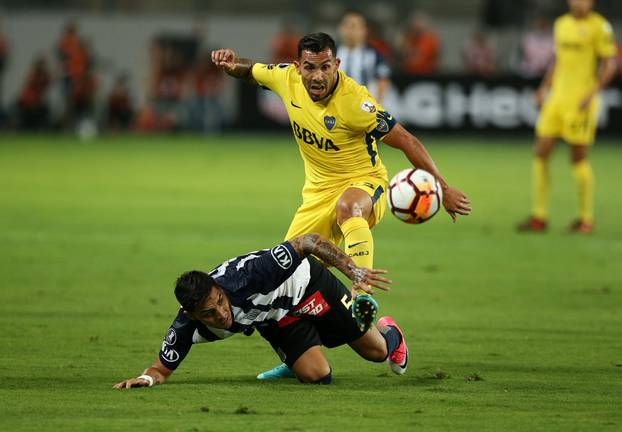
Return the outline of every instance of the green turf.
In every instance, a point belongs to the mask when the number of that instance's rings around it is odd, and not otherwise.
[[[391,313],[404,327],[413,360],[405,377],[393,376],[385,365],[366,363],[345,347],[327,353],[334,370],[334,384],[324,387],[304,386],[292,381],[269,383],[255,381],[254,374],[276,364],[276,356],[258,335],[197,346],[166,386],[120,392],[110,389],[116,381],[139,374],[154,359],[163,336],[177,309],[171,286],[178,273],[193,268],[209,269],[225,258],[279,242],[299,201],[299,191],[303,178],[298,152],[288,137],[233,138],[127,137],[100,139],[85,145],[68,137],[5,137],[0,138],[0,347],[0,430],[130,430],[193,431],[430,430],[551,431],[621,430],[622,426],[622,193],[622,149],[613,142],[595,147],[592,159],[597,177],[597,230],[590,238],[565,235],[564,228],[574,216],[575,198],[566,149],[561,146],[553,162],[554,191],[551,231],[545,235],[517,235],[511,227],[528,213],[530,150],[529,139],[466,139],[429,137],[426,144],[450,182],[466,191],[473,200],[473,215],[452,225],[446,213],[421,226],[406,226],[389,215],[375,230],[377,266],[390,269],[395,289],[378,295],[383,313]],[[392,173],[408,165],[396,150],[382,148],[382,155]]]

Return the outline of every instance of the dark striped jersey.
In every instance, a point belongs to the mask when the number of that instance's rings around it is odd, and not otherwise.
[[[344,45],[340,45],[337,49],[337,57],[341,60],[340,69],[342,70],[359,84],[369,87],[370,84],[380,78],[389,78],[390,74],[390,69],[381,54],[369,45],[365,45],[354,48],[349,48]]]
[[[251,330],[253,325],[272,321],[277,322],[290,312],[302,299],[311,277],[309,260],[305,258],[301,259],[289,242],[284,242],[272,248],[253,252],[230,259],[211,271],[210,274],[227,295],[231,303],[233,324],[229,330],[213,328],[188,318],[181,309],[167,332],[162,344],[159,356],[162,363],[171,370],[176,369],[187,354],[194,343],[208,342],[223,339],[238,333]]]

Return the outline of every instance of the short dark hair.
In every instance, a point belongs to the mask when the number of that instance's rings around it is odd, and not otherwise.
[[[216,284],[213,278],[206,273],[194,270],[183,274],[177,279],[175,289],[175,295],[178,301],[185,310],[190,313],[194,313],[210,294],[212,289]]]
[[[367,18],[366,16],[361,10],[353,8],[349,8],[351,9],[347,9],[342,15],[342,19],[347,16],[350,15],[356,15],[362,18],[363,18],[364,21],[367,22]]]
[[[309,51],[313,53],[320,53],[326,49],[330,49],[333,55],[336,56],[336,45],[334,39],[329,35],[325,33],[320,32],[318,33],[314,33],[308,34],[304,36],[299,40],[298,47],[298,58],[300,58],[303,51]]]

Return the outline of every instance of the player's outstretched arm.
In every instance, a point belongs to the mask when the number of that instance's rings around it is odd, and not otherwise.
[[[384,284],[390,284],[392,281],[380,275],[388,273],[386,270],[357,267],[353,260],[340,249],[327,239],[318,234],[312,233],[299,236],[288,241],[296,251],[300,257],[304,257],[311,254],[316,256],[326,263],[335,267],[345,275],[353,282],[352,292],[354,297],[357,290],[361,290],[370,294],[374,294],[371,286],[387,291],[390,289]]]
[[[471,213],[470,201],[462,191],[449,186],[438,170],[434,162],[424,146],[419,140],[398,123],[391,130],[381,141],[390,146],[401,150],[414,167],[423,169],[435,176],[441,185],[443,192],[443,206],[455,222],[458,214],[463,215],[467,215]]]
[[[257,84],[252,75],[252,69],[254,62],[251,60],[243,58],[238,58],[235,52],[231,49],[219,49],[211,52],[211,59],[216,66],[232,77],[244,80],[249,83]]]
[[[150,387],[157,384],[164,384],[169,376],[174,372],[162,364],[159,358],[157,358],[153,365],[145,370],[141,376],[124,380],[114,385],[113,388],[120,389],[127,389],[135,387]]]

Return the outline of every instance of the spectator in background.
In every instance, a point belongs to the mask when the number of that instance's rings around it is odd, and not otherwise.
[[[377,22],[368,20],[368,39],[367,43],[377,51],[382,57],[388,65],[393,65],[393,54],[391,45],[384,39],[382,37],[382,28]]]
[[[117,77],[108,97],[107,104],[107,127],[111,130],[123,131],[128,130],[132,122],[134,113],[132,102],[128,86],[128,79],[126,74],[120,74]]]
[[[2,104],[3,100],[3,77],[7,62],[8,58],[8,44],[2,30],[0,21],[0,127],[5,123],[5,116],[4,109]]]
[[[69,96],[71,92],[71,80],[74,75],[79,72],[82,67],[86,68],[86,62],[83,57],[83,53],[77,30],[77,25],[72,21],[66,22],[66,24],[57,43],[57,55],[61,65],[63,84],[63,90],[66,100],[69,100]]]
[[[46,62],[43,57],[39,57],[33,61],[24,84],[18,97],[17,106],[18,125],[21,130],[35,130],[45,128],[48,124],[48,116],[49,112],[46,100],[46,95],[50,82],[50,73]]]
[[[186,72],[181,64],[181,59],[179,54],[171,44],[166,43],[161,45],[161,59],[156,76],[152,93],[156,111],[163,121],[161,124],[167,129],[175,129],[181,126],[184,122],[184,118],[185,114],[181,103],[184,92],[184,85]]]
[[[406,73],[412,75],[430,75],[436,73],[438,69],[440,50],[440,40],[436,33],[430,29],[429,23],[427,17],[421,14],[415,14],[411,20],[409,29],[404,36],[401,44],[401,48],[403,55],[401,63],[402,70]]]
[[[0,22],[0,77],[1,77],[5,69],[8,57],[8,44],[1,27],[1,20]]]
[[[86,65],[88,61],[84,48],[78,34],[77,26],[74,21],[69,21],[65,26],[57,44],[57,54],[60,61],[64,79],[67,90],[69,92],[71,81],[76,75],[80,75],[86,69]]]
[[[288,21],[284,21],[281,26],[281,30],[272,37],[271,44],[271,61],[276,64],[283,63],[290,63],[298,58],[297,51],[298,42],[302,35],[298,30],[295,25]]]
[[[189,77],[190,94],[189,101],[189,125],[192,130],[207,133],[221,131],[224,122],[220,98],[224,85],[224,76],[212,61],[210,54],[201,55]]]
[[[496,54],[492,44],[486,34],[482,31],[478,30],[473,35],[465,44],[462,49],[462,55],[465,73],[475,76],[488,77],[492,75],[496,72]]]
[[[543,18],[537,18],[531,23],[531,27],[529,31],[523,35],[520,45],[520,54],[519,71],[520,75],[526,78],[531,78],[542,77],[548,69],[554,57],[554,44],[549,22]]]
[[[617,54],[618,70],[618,74],[621,75],[622,75],[622,41],[617,43]]]
[[[299,39],[302,37],[292,20],[283,20],[281,26],[281,30],[273,36],[271,43],[271,62],[276,64],[283,63],[291,63],[298,58],[297,48]],[[262,114],[278,123],[285,125],[289,123],[289,118],[287,110],[279,97],[276,93],[264,89],[258,92],[258,103],[259,109]]]
[[[341,59],[340,69],[358,83],[372,89],[370,91],[380,104],[390,85],[390,70],[383,57],[372,47],[367,43],[368,31],[366,18],[358,11],[349,11],[343,17],[339,25],[338,30],[340,37],[340,42],[337,48],[337,58]]]
[[[85,71],[79,75],[76,75],[72,80],[70,100],[70,111],[74,119],[78,121],[82,121],[86,119],[92,120],[94,113],[94,107],[95,95],[97,87],[97,82],[95,74],[91,67],[87,67]]]
[[[92,110],[95,87],[95,76],[92,67],[91,57],[86,43],[79,37],[76,23],[71,21],[66,24],[57,46],[57,53],[61,64],[65,104],[64,127],[73,127],[77,121],[82,121]]]
[[[173,41],[164,35],[153,40],[150,47],[150,67],[149,80],[147,84],[147,99],[137,118],[137,128],[143,132],[164,131],[170,131],[180,128],[186,121],[186,108],[182,102],[184,96],[186,75],[187,73],[181,53],[177,52]]]

